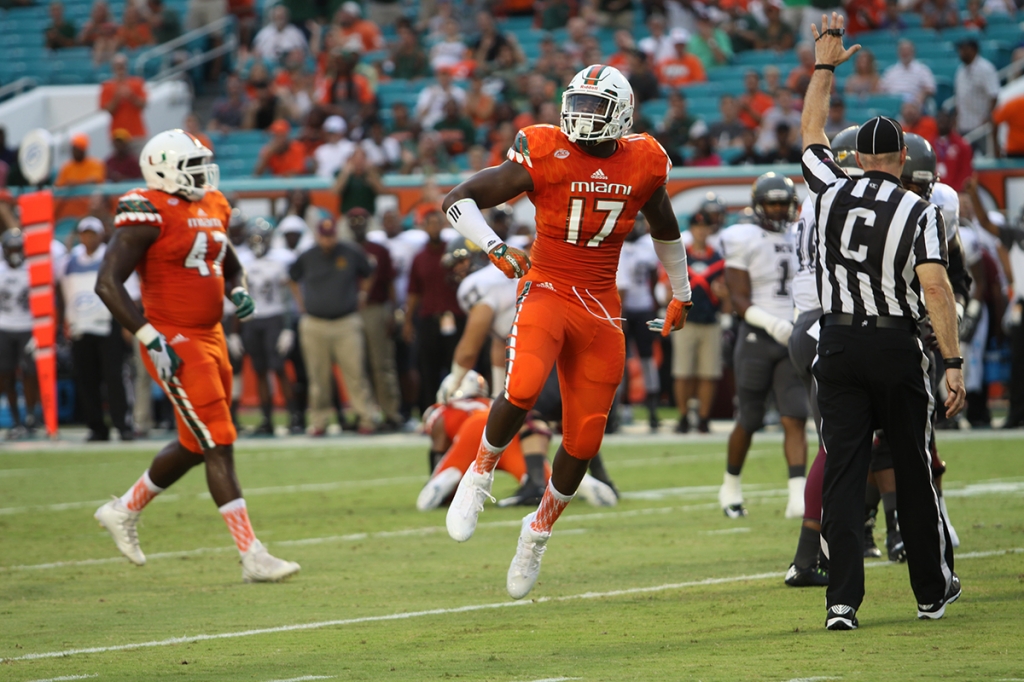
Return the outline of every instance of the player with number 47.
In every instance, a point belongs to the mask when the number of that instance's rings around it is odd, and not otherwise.
[[[142,149],[140,163],[147,188],[132,190],[119,199],[115,216],[115,231],[98,274],[97,292],[118,321],[138,338],[146,352],[141,356],[151,376],[161,385],[176,410],[178,437],[155,457],[149,468],[123,496],[111,500],[96,511],[95,518],[110,532],[119,550],[135,565],[145,565],[136,527],[140,512],[150,501],[195,466],[204,463],[209,490],[241,553],[245,582],[279,581],[299,571],[299,564],[272,557],[254,535],[234,468],[232,447],[237,435],[230,414],[232,372],[221,324],[224,295],[230,297],[242,322],[254,314],[255,306],[247,290],[245,273],[226,235],[231,207],[216,187],[219,173],[210,150],[194,137],[180,130],[170,130],[154,136]],[[143,316],[124,288],[124,282],[137,269],[142,285]]]

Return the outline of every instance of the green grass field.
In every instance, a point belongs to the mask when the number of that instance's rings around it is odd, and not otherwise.
[[[905,566],[872,560],[858,632],[825,632],[823,589],[787,589],[781,580],[795,550],[799,521],[784,519],[785,471],[778,435],[758,436],[743,476],[750,517],[729,521],[717,510],[716,495],[724,464],[724,438],[677,440],[668,437],[619,439],[605,448],[609,471],[626,496],[616,508],[597,509],[575,501],[557,524],[532,601],[511,602],[503,586],[524,510],[487,507],[474,539],[459,546],[444,533],[444,511],[418,514],[413,502],[425,478],[426,443],[408,437],[284,442],[248,441],[239,446],[238,467],[257,534],[276,555],[301,562],[303,571],[287,584],[245,585],[229,536],[196,470],[145,510],[139,536],[150,561],[143,569],[129,565],[90,516],[107,495],[123,492],[145,468],[158,443],[131,444],[115,449],[0,449],[0,680],[401,680],[678,680],[905,679],[1006,680],[1024,676],[1024,438],[941,437],[950,514],[962,540],[956,565],[965,593],[941,621],[918,622]],[[516,488],[510,477],[499,473],[494,492],[500,498]]]

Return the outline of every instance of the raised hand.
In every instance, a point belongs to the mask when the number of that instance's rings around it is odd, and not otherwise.
[[[812,24],[812,30],[815,40],[815,50],[816,64],[823,64],[833,66],[837,66],[845,62],[862,48],[858,43],[848,48],[843,47],[844,23],[844,18],[833,11],[831,19],[826,15],[822,15],[822,28],[819,33],[818,27]]]

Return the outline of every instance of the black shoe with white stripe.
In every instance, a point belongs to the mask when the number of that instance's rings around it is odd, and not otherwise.
[[[829,607],[827,612],[826,625],[826,629],[831,630],[855,630],[858,626],[858,621],[856,617],[856,611],[853,607],[846,605],[836,605]]]
[[[918,604],[918,619],[939,619],[943,617],[946,606],[956,601],[962,594],[961,582],[956,573],[953,573],[950,585],[943,600],[937,603],[931,604]]]

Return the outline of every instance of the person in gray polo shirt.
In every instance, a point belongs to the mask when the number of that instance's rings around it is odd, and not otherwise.
[[[363,323],[358,311],[365,302],[368,290],[372,282],[373,267],[363,250],[353,243],[339,241],[333,219],[320,221],[316,231],[317,245],[302,253],[289,269],[290,285],[300,312],[299,333],[303,355],[309,377],[309,402],[314,436],[324,435],[331,413],[331,380],[332,362],[337,363],[342,373],[352,406],[358,417],[358,431],[363,434],[374,433],[374,414],[364,370]]]

